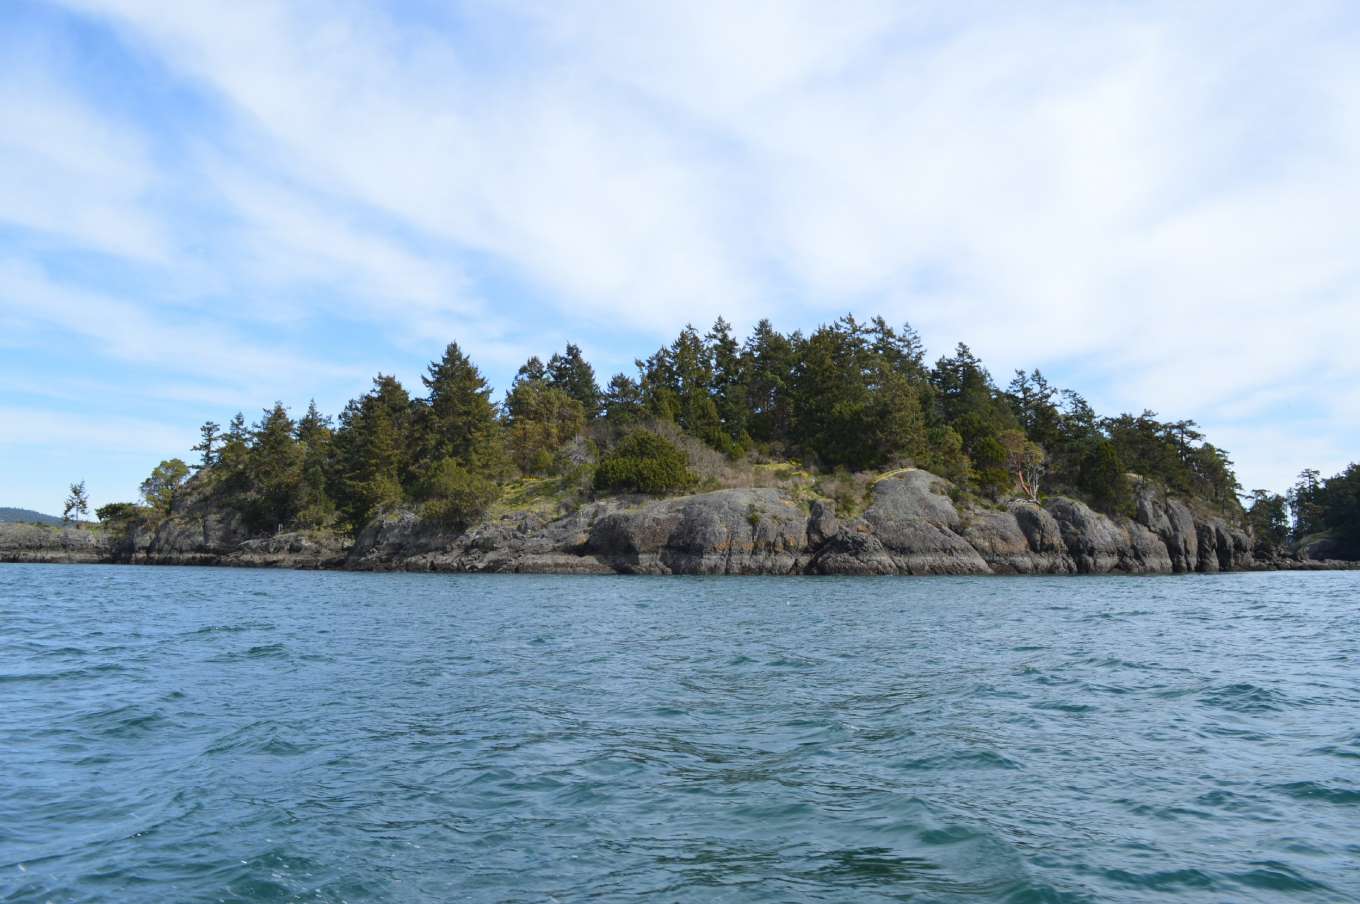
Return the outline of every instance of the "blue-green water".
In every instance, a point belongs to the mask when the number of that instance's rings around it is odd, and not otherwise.
[[[1237,575],[1165,578],[703,579],[371,575],[176,568],[0,566],[0,899],[16,901],[474,901],[1360,901],[1360,573]]]

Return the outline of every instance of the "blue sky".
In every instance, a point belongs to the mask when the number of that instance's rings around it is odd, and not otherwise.
[[[334,413],[381,369],[413,385],[425,364],[456,339],[500,388],[523,359],[578,341],[604,378],[665,342],[688,320],[705,326],[720,312],[744,330],[764,315],[784,329],[809,328],[849,310],[913,322],[936,355],[966,340],[1004,383],[1012,368],[1038,366],[1109,413],[1150,407],[1169,417],[1193,417],[1234,457],[1244,486],[1282,488],[1306,465],[1332,473],[1360,455],[1360,13],[1355,3],[1045,3],[761,2],[251,3],[10,0],[0,6],[0,503],[58,512],[68,482],[86,478],[95,504],[129,498],[160,458],[187,454],[199,423],[281,401],[300,410],[311,397]]]

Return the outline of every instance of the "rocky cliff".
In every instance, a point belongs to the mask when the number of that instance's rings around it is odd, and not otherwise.
[[[943,574],[1160,574],[1278,568],[1346,567],[1346,563],[1305,558],[1256,559],[1251,537],[1241,529],[1145,484],[1139,487],[1134,517],[1108,517],[1071,498],[1053,497],[1041,505],[1016,500],[1003,507],[956,506],[947,482],[925,471],[909,469],[876,481],[863,514],[840,517],[829,500],[804,500],[774,488],[729,489],[664,500],[625,497],[594,501],[560,516],[521,512],[498,515],[462,532],[452,532],[405,512],[392,513],[368,525],[352,543],[327,533],[284,533],[265,538],[247,536],[238,519],[199,499],[152,531],[143,530],[113,541],[94,531],[55,530],[27,525],[0,526],[0,561],[113,561],[171,564],[265,565],[304,568],[546,573],[916,575]]]

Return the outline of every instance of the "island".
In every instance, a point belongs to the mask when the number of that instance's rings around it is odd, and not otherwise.
[[[194,465],[168,458],[143,482],[140,501],[102,506],[97,525],[0,524],[0,561],[234,565],[465,572],[862,575],[1179,573],[1353,567],[1360,551],[1360,467],[1328,478],[1307,470],[1288,494],[1240,490],[1228,453],[1206,441],[1194,421],[1163,421],[1152,411],[1101,417],[1078,392],[1052,386],[1040,371],[1018,371],[1003,389],[965,344],[930,365],[914,329],[845,316],[808,334],[780,332],[764,320],[741,342],[722,318],[703,335],[693,327],[601,388],[578,346],[524,363],[500,403],[477,367],[455,342],[429,367],[419,397],[383,373],[333,421],[312,404],[295,420],[279,401],[251,425],[239,412],[226,427],[204,423]]]

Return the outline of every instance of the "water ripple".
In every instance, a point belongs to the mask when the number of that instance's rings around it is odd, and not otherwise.
[[[0,900],[110,902],[772,901],[1075,902],[1360,901],[1360,737],[1354,720],[1360,700],[1360,573],[1228,575],[1209,578],[647,579],[332,574],[208,569],[0,565]]]

